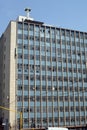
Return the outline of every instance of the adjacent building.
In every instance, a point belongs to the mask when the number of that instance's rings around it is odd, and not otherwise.
[[[61,28],[49,25],[47,25],[42,22],[29,18],[20,15],[16,21],[11,21],[8,26],[6,30],[3,34],[0,39],[0,90],[1,92],[0,97],[1,101],[1,105],[12,110],[8,110],[0,109],[0,115],[6,123],[10,125],[12,128],[19,127],[20,113],[18,112],[22,112],[23,116],[23,128],[29,128],[33,127],[37,128],[44,128],[49,126],[56,127],[66,127],[70,128],[79,129],[86,126],[87,122],[87,73],[86,75],[87,67],[87,32],[78,31],[69,29]]]

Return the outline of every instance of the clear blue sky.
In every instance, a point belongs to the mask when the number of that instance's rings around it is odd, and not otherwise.
[[[34,18],[36,20],[45,22],[46,24],[50,24],[55,26],[60,27],[72,29],[83,31],[87,32],[87,0],[1,0],[0,3],[0,35],[4,32],[10,20],[14,20],[20,15],[26,15],[24,11],[24,8],[29,7],[32,9],[30,16]]]

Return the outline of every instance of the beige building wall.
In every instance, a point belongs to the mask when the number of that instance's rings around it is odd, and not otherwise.
[[[10,102],[13,102],[13,104],[10,104],[10,109],[16,110],[15,104],[16,102],[16,94],[15,96],[16,90],[16,72],[15,74],[16,70],[15,72],[16,65],[15,67],[16,63],[15,51],[16,47],[16,22],[11,22],[11,34],[10,49]],[[15,114],[17,113],[12,112],[14,113],[10,112],[9,118],[9,122],[10,120],[11,124],[15,124]]]
[[[15,71],[16,73],[15,69],[16,61],[15,55],[16,41],[16,22],[12,21],[11,21],[8,26],[4,34],[4,40],[5,38],[4,47],[4,61],[3,66],[4,64],[3,77],[4,75],[3,83],[4,87],[2,95],[3,97],[3,103],[4,107],[6,107],[12,110],[12,111],[3,110],[2,114],[4,115],[5,119],[7,119],[9,123],[10,123],[12,127],[15,127],[15,116],[16,112],[15,114],[16,106],[15,108],[16,98],[15,92],[16,90],[15,91],[16,85],[16,75]]]

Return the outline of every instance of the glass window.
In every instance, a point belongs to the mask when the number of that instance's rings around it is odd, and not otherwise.
[[[22,34],[22,30],[19,30],[18,28],[18,34]]]
[[[28,24],[24,24],[24,30],[28,30]]]
[[[70,37],[70,31],[68,30],[66,30],[66,36]]]
[[[61,35],[64,36],[65,36],[65,30],[61,30]]]
[[[76,32],[76,38],[79,38],[79,32]]]
[[[32,31],[34,30],[34,25],[30,24],[29,30]]]
[[[18,25],[18,29],[23,29],[23,24],[19,22]]]
[[[35,27],[35,32],[39,32],[39,26],[37,24]]]

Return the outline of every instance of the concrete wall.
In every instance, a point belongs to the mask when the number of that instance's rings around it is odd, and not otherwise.
[[[16,115],[15,111],[16,109],[15,105],[16,101],[15,90],[16,86],[15,81],[16,81],[15,66],[16,59],[15,58],[16,39],[16,22],[12,21],[11,21],[8,26],[6,30],[3,35],[4,35],[4,39],[5,39],[4,43],[0,43],[0,44],[4,44],[4,49],[3,47],[4,52],[3,69],[3,79],[2,83],[3,83],[1,87],[2,87],[2,98],[3,96],[2,106],[8,108],[12,110],[13,111],[3,110],[2,112],[2,116],[3,116],[5,121],[9,124],[10,123],[12,127],[15,127],[15,115],[16,117],[15,113]]]

